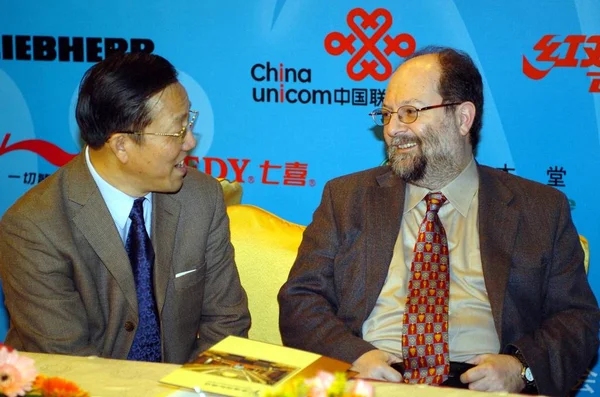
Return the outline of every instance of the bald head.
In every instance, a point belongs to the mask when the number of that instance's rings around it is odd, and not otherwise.
[[[401,65],[393,74],[387,87],[382,112],[384,119],[389,120],[384,126],[384,136],[388,149],[388,156],[393,171],[408,182],[431,189],[441,188],[455,178],[469,163],[473,156],[471,132],[476,112],[475,104],[467,100],[448,98],[442,91],[445,75],[445,71],[439,53],[429,53],[413,57]]]
[[[414,52],[396,71],[405,73],[416,67],[423,69],[421,78],[428,78],[427,82],[431,82],[432,74],[427,73],[438,67],[436,92],[442,97],[444,103],[469,102],[473,104],[475,109],[474,119],[469,134],[473,154],[476,154],[482,126],[484,107],[484,102],[482,77],[470,56],[466,53],[449,47],[429,46]],[[388,88],[389,89],[396,76],[395,72]],[[405,74],[405,78],[411,78],[410,74]],[[418,73],[411,75],[419,78]]]

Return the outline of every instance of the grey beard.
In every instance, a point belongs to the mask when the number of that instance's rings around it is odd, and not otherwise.
[[[448,152],[431,154],[423,153],[419,156],[413,157],[411,165],[405,166],[401,165],[402,161],[401,156],[396,154],[394,149],[395,144],[387,148],[389,163],[392,171],[406,182],[433,190],[441,188],[445,186],[453,180],[461,172],[464,167]],[[440,141],[433,144],[439,145]]]
[[[425,175],[428,163],[426,156],[417,156],[413,158],[411,166],[406,167],[401,165],[401,161],[396,153],[393,145],[388,148],[388,158],[392,171],[406,182],[414,182],[422,179]]]
[[[424,155],[426,163],[428,166],[424,173],[424,175],[418,180],[413,181],[414,184],[433,190],[441,189],[448,184],[461,173],[463,168],[456,158],[447,153],[443,153],[428,157]]]

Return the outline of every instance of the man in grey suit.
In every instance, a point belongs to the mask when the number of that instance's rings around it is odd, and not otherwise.
[[[101,356],[111,358],[184,363],[228,335],[246,336],[250,325],[246,294],[241,285],[235,263],[221,186],[213,178],[185,166],[184,158],[197,145],[192,130],[197,113],[193,111],[185,89],[178,81],[176,69],[165,59],[157,55],[137,53],[114,55],[95,65],[85,74],[80,87],[76,116],[86,148],[70,162],[19,199],[5,214],[0,224],[0,268],[6,304],[10,315],[10,327],[6,340],[7,345],[27,351]],[[132,247],[144,240],[146,273],[135,265],[140,257],[131,256]],[[142,213],[135,229],[141,237],[133,244],[135,202]],[[147,274],[147,280],[138,279],[138,274]],[[140,298],[140,291],[148,295]]]
[[[583,253],[565,195],[557,190],[477,163],[474,158],[482,125],[483,91],[481,75],[467,54],[445,47],[427,47],[407,59],[394,73],[387,88],[383,107],[372,112],[375,122],[383,126],[390,164],[332,180],[326,185],[321,202],[305,234],[289,278],[279,293],[281,334],[284,344],[349,361],[361,377],[413,383],[430,382],[487,391],[526,392],[565,396],[576,383],[598,350],[599,310],[584,271]],[[419,270],[434,265],[417,259],[419,243],[426,240],[422,220],[429,212],[434,229],[443,255],[447,246],[449,293],[441,288],[442,261],[435,265],[438,272],[426,279]],[[438,326],[443,343],[432,362],[417,349],[433,343],[402,326],[417,312],[417,324],[430,313],[444,314]],[[442,308],[429,311],[428,295],[448,299]],[[415,304],[408,292],[421,294],[418,285],[427,287],[423,280],[430,282],[422,296],[426,304]],[[431,202],[442,205],[431,210],[423,198],[444,198]]]

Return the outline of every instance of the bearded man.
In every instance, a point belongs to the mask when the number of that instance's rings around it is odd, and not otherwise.
[[[370,113],[377,124],[383,126],[389,161],[387,165],[334,179],[325,186],[322,200],[305,232],[295,264],[279,294],[281,334],[284,344],[351,362],[359,376],[397,382],[437,384],[480,390],[567,395],[598,350],[599,308],[584,271],[584,256],[565,196],[556,189],[478,164],[474,157],[480,137],[484,101],[481,75],[468,54],[446,47],[428,47],[414,53],[393,74],[387,88],[383,107]]]

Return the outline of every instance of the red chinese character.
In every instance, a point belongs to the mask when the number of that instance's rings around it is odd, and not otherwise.
[[[592,81],[590,85],[589,92],[594,93],[600,93],[600,72],[589,72],[585,75],[592,77],[592,76],[596,76],[597,78],[592,79]]]
[[[578,62],[576,56],[579,45],[585,42],[586,36],[582,35],[568,35],[563,42],[551,42],[557,35],[544,35],[533,48],[541,53],[536,58],[537,62],[552,62],[552,64],[547,70],[538,69],[531,64],[527,58],[523,55],[522,62],[523,73],[530,78],[535,80],[539,80],[545,77],[553,67],[576,67]],[[556,51],[564,42],[568,45],[567,51],[563,59],[558,55],[554,55]]]
[[[279,183],[280,182],[272,181],[268,181],[267,179],[269,170],[272,169],[279,169],[283,167],[281,166],[275,165],[271,165],[269,160],[265,160],[263,164],[258,167],[263,168],[262,179],[262,183],[265,184],[278,185]]]
[[[295,162],[293,163],[286,163],[285,166],[284,180],[283,184],[286,185],[301,186],[305,186],[306,182],[308,164],[304,163]]]
[[[592,43],[594,44],[593,48],[587,47],[584,46],[584,50],[588,58],[582,60],[580,64],[581,67],[592,67],[590,66],[600,67],[600,35],[594,35],[587,38],[586,43]]]

